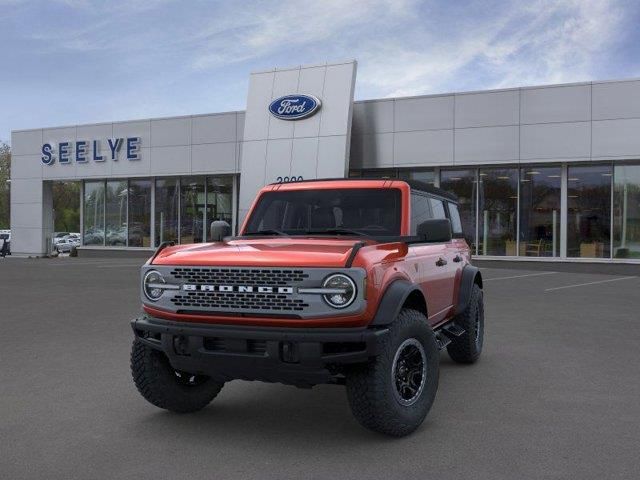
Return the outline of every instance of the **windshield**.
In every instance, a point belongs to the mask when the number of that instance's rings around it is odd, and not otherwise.
[[[247,224],[245,235],[263,234],[268,235],[302,235],[315,234],[348,235],[393,236],[400,234],[401,209],[401,192],[397,189],[330,189],[326,190],[299,190],[263,193]]]

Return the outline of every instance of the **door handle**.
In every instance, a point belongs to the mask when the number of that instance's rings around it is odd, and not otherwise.
[[[463,260],[461,256],[460,255],[456,255],[453,259],[453,261],[457,263],[462,261]]]
[[[436,265],[440,267],[446,265],[448,263],[444,258],[440,257],[436,262]]]

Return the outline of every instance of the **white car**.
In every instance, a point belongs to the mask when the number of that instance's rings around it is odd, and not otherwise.
[[[72,238],[64,238],[59,240],[56,244],[54,248],[60,253],[66,253],[71,251],[73,247],[76,247],[80,245],[80,240]]]
[[[54,247],[59,242],[69,235],[69,232],[54,232],[54,234],[52,238],[52,243]]]

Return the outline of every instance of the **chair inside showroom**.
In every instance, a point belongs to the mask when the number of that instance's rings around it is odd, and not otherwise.
[[[531,243],[527,243],[526,246],[526,256],[541,256],[543,245],[543,239],[539,239],[538,241]]]

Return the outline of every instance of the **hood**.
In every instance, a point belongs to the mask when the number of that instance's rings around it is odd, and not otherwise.
[[[154,260],[152,264],[163,265],[218,266],[252,266],[315,267],[344,267],[355,244],[363,241],[356,238],[343,239],[328,238],[276,238],[271,237],[256,239],[238,239],[221,242],[175,246],[164,248]]]

